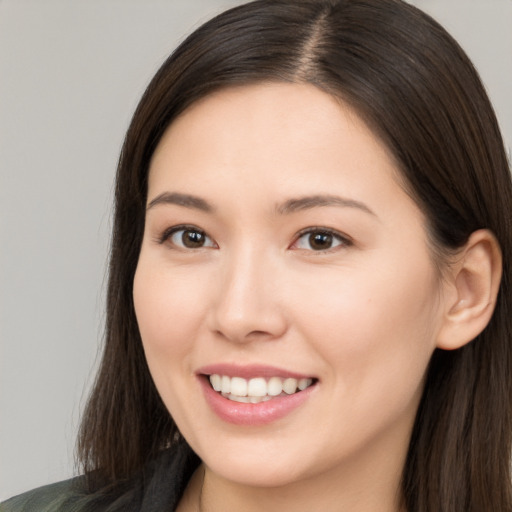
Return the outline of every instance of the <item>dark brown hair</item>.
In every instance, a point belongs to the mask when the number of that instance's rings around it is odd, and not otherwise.
[[[408,511],[512,511],[510,471],[512,424],[512,302],[511,279],[512,247],[512,186],[509,166],[495,115],[475,69],[457,43],[437,23],[417,9],[399,0],[258,0],[227,11],[200,27],[168,58],[149,85],[132,119],[120,157],[115,193],[115,212],[107,304],[106,342],[100,371],[83,417],[78,448],[83,467],[113,485],[131,475],[179,437],[176,426],[157,393],[146,364],[134,312],[132,286],[144,229],[147,181],[150,158],[168,125],[194,102],[220,88],[266,81],[310,83],[352,106],[394,154],[407,187],[427,217],[430,240],[438,257],[464,244],[472,232],[483,227],[495,233],[503,253],[503,276],[495,312],[485,331],[465,347],[451,352],[436,350],[431,361],[412,436],[402,480],[403,501]]]

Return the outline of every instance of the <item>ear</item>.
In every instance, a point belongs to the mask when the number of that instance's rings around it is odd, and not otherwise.
[[[446,285],[450,289],[445,293],[444,316],[437,340],[437,347],[446,350],[453,350],[461,347],[473,340],[482,332],[489,322],[493,314],[499,289],[502,271],[502,258],[500,246],[494,235],[488,230],[478,230],[472,234],[463,248],[458,252],[456,260],[449,268]]]

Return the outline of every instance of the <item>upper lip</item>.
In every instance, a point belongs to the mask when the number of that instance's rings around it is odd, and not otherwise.
[[[215,374],[232,377],[239,377],[249,379],[258,377],[269,378],[273,377],[301,379],[306,378],[314,378],[313,376],[273,366],[260,364],[240,365],[225,363],[217,363],[204,366],[197,370],[197,374],[204,375],[211,375]]]

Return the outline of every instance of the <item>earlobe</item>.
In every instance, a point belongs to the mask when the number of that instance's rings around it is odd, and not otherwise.
[[[437,338],[437,347],[446,350],[452,350],[457,349],[470,342],[482,332],[489,322],[493,314],[499,289],[502,271],[502,258],[500,246],[494,235],[488,230],[478,230],[473,233],[459,253],[456,261],[450,268],[450,278],[447,284],[451,289],[450,298],[444,306],[444,316],[442,326]]]

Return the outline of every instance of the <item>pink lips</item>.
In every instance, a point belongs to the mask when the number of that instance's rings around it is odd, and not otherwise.
[[[268,378],[273,377],[302,379],[310,377],[308,376],[273,367],[261,365],[240,366],[225,364],[217,364],[200,368],[197,373],[206,401],[216,415],[224,421],[235,425],[254,426],[266,425],[286,416],[298,408],[307,401],[311,394],[316,388],[315,384],[302,391],[289,395],[275,397],[268,401],[261,402],[256,404],[235,402],[225,398],[211,387],[208,376],[213,374],[224,375],[232,377],[238,376],[247,379],[258,377]]]
[[[232,377],[240,377],[247,379],[258,377],[269,378],[273,377],[288,378],[294,378],[298,379],[311,377],[310,376],[297,373],[271,366],[263,365],[250,365],[240,366],[229,364],[216,364],[203,367],[198,370],[197,374],[210,375],[217,374]]]

